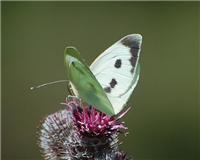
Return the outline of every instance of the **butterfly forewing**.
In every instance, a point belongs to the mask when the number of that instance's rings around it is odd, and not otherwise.
[[[138,34],[132,34],[123,38],[114,44],[106,50],[98,57],[96,59],[91,65],[90,68],[93,73],[98,81],[104,89],[104,90],[114,109],[115,113],[116,114],[120,112],[121,111],[128,100],[134,89],[138,81],[139,77],[139,67],[138,63],[142,40],[142,36]]]

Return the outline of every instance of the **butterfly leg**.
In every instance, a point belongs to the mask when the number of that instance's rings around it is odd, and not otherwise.
[[[68,83],[67,88],[68,91],[70,95],[75,96],[75,95],[71,86],[70,83]]]

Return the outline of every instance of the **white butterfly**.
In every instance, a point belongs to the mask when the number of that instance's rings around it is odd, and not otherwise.
[[[110,115],[117,115],[124,107],[132,93],[139,79],[140,66],[139,65],[139,57],[141,48],[142,40],[142,36],[139,34],[132,34],[124,37],[118,41],[106,50],[98,57],[94,60],[89,69],[85,62],[80,56],[79,52],[76,48],[72,47],[65,47],[64,58],[65,64],[67,71],[67,75],[70,80],[61,80],[48,83],[40,85],[35,87],[31,87],[31,90],[55,83],[69,81],[69,90],[71,94],[81,98],[90,105],[94,106],[101,111],[106,113]]]
[[[139,34],[132,34],[124,37],[115,43],[101,54],[95,60],[91,65],[90,68],[92,72],[93,73],[100,84],[104,89],[109,100],[113,107],[115,114],[119,113],[124,107],[132,93],[139,79],[139,72],[140,70],[138,60],[139,62],[140,49],[141,51],[142,36]]]

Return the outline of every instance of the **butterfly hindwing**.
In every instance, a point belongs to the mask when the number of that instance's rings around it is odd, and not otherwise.
[[[98,57],[96,59],[91,65],[90,68],[93,73],[98,81],[101,85],[106,93],[108,98],[112,105],[114,109],[115,114],[119,113],[121,111],[128,100],[134,89],[138,81],[139,77],[139,65],[138,63],[142,40],[142,36],[138,34],[132,34],[123,38],[114,44],[106,50]]]
[[[69,78],[72,89],[76,96],[78,96],[84,101],[90,105],[94,106],[101,111],[111,115],[115,114],[111,104],[106,95],[102,87],[97,80],[87,65],[81,58],[79,53],[78,50],[72,47],[67,47],[65,50],[65,64],[67,71],[68,78]]]

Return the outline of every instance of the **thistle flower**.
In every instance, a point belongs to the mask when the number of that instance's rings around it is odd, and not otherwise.
[[[78,105],[70,105],[74,107],[72,108],[69,106],[72,112],[73,116],[73,121],[81,135],[88,136],[100,136],[98,137],[104,136],[108,137],[117,132],[118,132],[123,129],[127,129],[121,122],[112,116],[113,117],[106,115],[106,114],[99,111],[93,107],[91,106],[85,106],[82,108]]]
[[[87,105],[83,105],[79,99],[75,97],[68,97],[65,104],[66,108],[50,115],[45,118],[42,122],[39,132],[39,144],[42,153],[45,160],[55,160],[59,159],[64,160],[78,160],[76,159],[85,160],[128,160],[127,155],[119,151],[118,146],[119,142],[118,135],[122,130],[127,129],[124,124],[114,117],[109,116],[99,111],[93,107]]]

